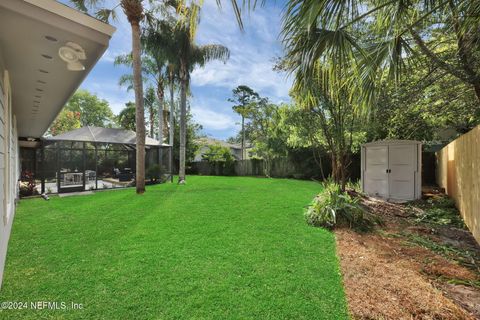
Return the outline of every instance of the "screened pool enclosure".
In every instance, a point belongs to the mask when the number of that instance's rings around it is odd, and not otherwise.
[[[79,191],[127,187],[135,185],[136,151],[136,134],[132,131],[120,129],[92,127],[84,127],[59,135],[45,138],[41,142],[41,147],[34,150],[34,157],[35,161],[34,168],[38,191],[42,193],[59,193]],[[167,180],[171,177],[172,171],[172,149],[169,145],[161,144],[156,140],[147,137],[145,149],[145,175],[146,183],[156,183]],[[32,157],[21,157],[27,159]]]

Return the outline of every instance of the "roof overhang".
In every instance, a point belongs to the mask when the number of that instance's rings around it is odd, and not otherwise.
[[[115,28],[89,16],[53,0],[0,0],[0,52],[9,75],[12,92],[12,101],[13,111],[16,116],[19,136],[28,137],[41,137],[48,128],[67,101],[76,90],[105,51]],[[67,69],[67,63],[59,57],[59,49],[65,47],[68,43],[74,43],[80,46],[85,53],[85,59],[79,61],[85,68],[81,71],[71,71]]]

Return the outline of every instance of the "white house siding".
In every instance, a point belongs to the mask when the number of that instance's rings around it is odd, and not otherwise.
[[[18,139],[16,127],[16,120],[12,110],[10,87],[8,73],[4,69],[1,55],[0,58],[0,203],[1,207],[0,232],[0,287],[3,276],[3,272],[7,250],[7,246],[9,238],[15,210],[15,204],[18,194],[19,162],[19,156]]]

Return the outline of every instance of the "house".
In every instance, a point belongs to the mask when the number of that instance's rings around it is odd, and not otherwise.
[[[65,104],[106,50],[115,28],[78,11],[52,0],[1,0],[0,5],[0,203],[1,207],[0,232],[0,286],[3,275],[3,271],[10,232],[14,218],[16,202],[18,195],[18,181],[21,170],[19,160],[19,147],[30,145],[42,136]]]
[[[233,156],[237,160],[242,160],[242,149],[240,144],[232,144],[225,141],[207,137],[203,137],[205,138],[200,138],[195,140],[195,142],[199,147],[195,155],[194,162],[198,162],[203,160],[203,155],[209,150],[209,146],[215,145],[219,145],[223,147],[229,148]],[[250,157],[251,146],[247,145],[245,151],[246,155],[245,155],[244,159],[249,159]]]

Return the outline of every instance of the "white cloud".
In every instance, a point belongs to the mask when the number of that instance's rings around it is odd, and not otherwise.
[[[191,111],[195,119],[198,123],[202,124],[207,131],[207,134],[211,132],[208,130],[227,130],[235,128],[235,120],[230,115],[212,110],[205,107],[192,107]]]
[[[282,54],[281,44],[279,40],[281,10],[277,7],[259,8],[244,17],[245,33],[240,32],[233,11],[229,8],[224,8],[220,13],[214,1],[209,1],[202,10],[202,17],[198,32],[197,39],[200,44],[215,43],[227,46],[231,52],[231,59],[225,64],[218,62],[211,62],[203,68],[194,70],[192,74],[192,85],[201,87],[210,85],[231,89],[241,84],[245,84],[265,95],[270,96],[273,100],[288,99],[288,92],[292,82],[282,74],[272,70],[273,64],[272,59]]]
[[[279,39],[281,11],[279,7],[272,7],[257,9],[244,17],[245,32],[241,33],[231,7],[226,6],[220,11],[217,7],[215,1],[208,1],[204,5],[196,41],[200,44],[222,44],[229,48],[231,53],[230,59],[225,63],[218,61],[209,62],[204,68],[199,68],[193,71],[191,77],[192,90],[194,95],[191,101],[195,115],[195,120],[202,124],[207,132],[212,131],[214,135],[231,136],[238,132],[239,126],[235,121],[238,117],[231,109],[231,104],[225,99],[237,85],[248,85],[258,92],[263,96],[269,97],[275,103],[286,102],[290,100],[288,93],[291,86],[291,80],[284,75],[272,70],[274,58],[282,55],[282,46]],[[215,115],[211,114],[212,110],[204,107],[215,105]],[[208,96],[209,104],[205,103],[205,96]],[[218,92],[224,93],[220,96]]]
[[[112,78],[112,81],[105,82],[101,82],[91,81],[82,85],[82,88],[88,90],[93,93],[97,94],[99,98],[107,100],[112,111],[117,114],[125,107],[125,103],[130,101],[134,101],[134,95],[133,91],[128,91],[124,88],[119,86],[114,80],[117,80]]]
[[[283,75],[272,70],[273,64],[272,59],[282,55],[282,47],[279,38],[281,23],[281,8],[270,3],[264,8],[260,8],[243,16],[245,31],[241,33],[229,1],[223,1],[224,7],[219,11],[215,0],[207,0],[204,5],[196,41],[200,44],[221,44],[227,46],[231,52],[231,59],[225,64],[217,61],[207,64],[205,68],[194,70],[191,80],[193,97],[189,98],[195,120],[204,126],[204,131],[208,134],[222,138],[234,135],[239,129],[239,116],[232,111],[231,107],[232,103],[227,101],[232,89],[239,85],[244,84],[251,87],[262,95],[268,97],[274,102],[284,102],[290,100],[288,94],[292,82]],[[125,68],[113,67],[113,61],[116,56],[127,53],[131,51],[131,28],[121,9],[117,8],[117,20],[112,23],[117,29],[110,42],[110,46],[82,87],[96,93],[102,98],[108,100],[114,112],[118,113],[124,106],[126,102],[134,100],[134,94],[117,85],[120,75],[129,71]],[[119,0],[106,0],[105,7],[113,7]]]

